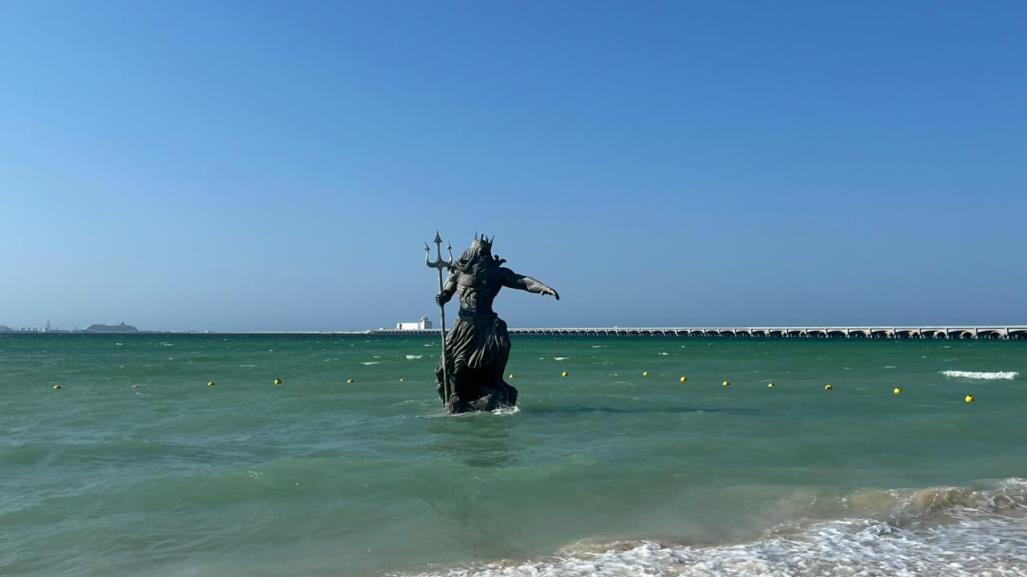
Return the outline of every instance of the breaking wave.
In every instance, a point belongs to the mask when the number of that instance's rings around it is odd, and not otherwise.
[[[778,527],[767,532],[761,539],[748,543],[705,546],[653,541],[616,542],[600,544],[577,543],[552,556],[530,561],[501,561],[415,574],[421,577],[732,577],[763,576],[774,577],[881,576],[885,575],[966,577],[981,575],[996,577],[1027,576],[1027,479],[1010,479],[983,490],[947,487],[902,491],[860,491],[817,506],[848,511],[854,515],[827,520],[810,520]]]
[[[1013,371],[997,371],[991,372],[969,371],[946,370],[940,372],[947,377],[984,380],[1014,380],[1019,376],[1019,372]]]

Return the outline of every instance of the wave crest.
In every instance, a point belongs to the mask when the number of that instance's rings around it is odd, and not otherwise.
[[[1014,380],[1019,376],[1019,372],[1013,371],[995,371],[991,372],[981,371],[968,371],[946,370],[941,372],[944,376],[952,378],[960,378],[980,380]]]

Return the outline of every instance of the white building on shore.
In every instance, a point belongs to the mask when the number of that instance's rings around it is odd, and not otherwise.
[[[396,324],[396,330],[402,331],[413,330],[428,330],[432,329],[432,324],[427,316],[422,316],[418,322],[400,322]]]

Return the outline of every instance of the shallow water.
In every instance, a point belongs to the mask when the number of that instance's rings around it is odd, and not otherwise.
[[[4,399],[0,456],[0,574],[27,576],[79,575],[364,576],[388,574],[473,575],[847,575],[975,575],[1027,575],[1026,450],[1027,346],[1020,342],[719,340],[630,337],[515,337],[509,371],[521,394],[518,412],[442,417],[434,391],[435,338],[287,335],[21,335],[0,337],[0,392]]]

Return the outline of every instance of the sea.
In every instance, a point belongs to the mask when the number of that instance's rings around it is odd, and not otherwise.
[[[521,391],[517,409],[446,417],[436,396],[433,371],[440,351],[438,337],[367,335],[37,335],[0,335],[0,576],[332,577],[823,576],[1025,576],[1027,567],[1027,343],[1014,341],[726,339],[593,336],[514,336],[507,380]]]

